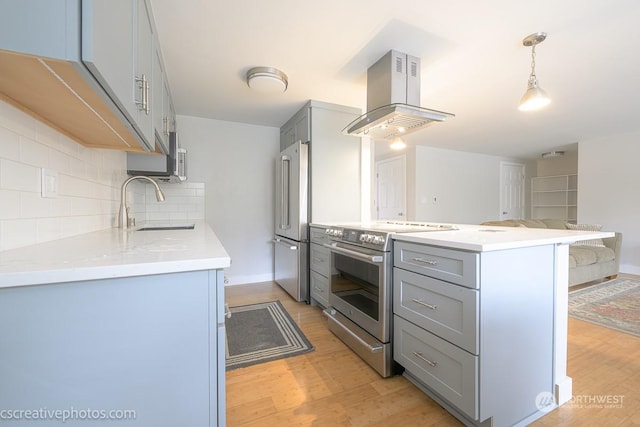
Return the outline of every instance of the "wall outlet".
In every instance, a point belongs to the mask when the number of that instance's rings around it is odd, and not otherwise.
[[[46,198],[58,198],[58,175],[57,171],[41,168],[41,197]]]

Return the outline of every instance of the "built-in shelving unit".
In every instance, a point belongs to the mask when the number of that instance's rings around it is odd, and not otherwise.
[[[577,222],[577,174],[564,175],[537,177],[532,177],[531,188],[531,219],[563,219],[569,222]]]

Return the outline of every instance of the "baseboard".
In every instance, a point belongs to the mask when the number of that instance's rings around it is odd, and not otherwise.
[[[225,286],[229,286],[245,284],[261,283],[266,282],[273,281],[274,279],[273,272],[268,274],[251,275],[239,276],[231,276],[229,277],[225,274],[226,281]]]
[[[640,275],[640,266],[624,264],[620,264],[620,272],[622,273],[629,274]]]

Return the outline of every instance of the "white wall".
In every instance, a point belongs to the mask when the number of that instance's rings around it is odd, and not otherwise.
[[[205,183],[205,205],[206,221],[212,228],[231,257],[232,265],[225,272],[230,284],[261,282],[273,280],[273,246],[272,241],[274,229],[274,187],[275,159],[279,151],[279,128],[259,126],[185,116],[179,116],[178,121],[180,142],[188,150],[188,181]]]
[[[515,159],[420,146],[416,146],[415,174],[416,180],[415,190],[416,210],[416,220],[421,221],[444,222],[475,224],[490,220],[498,220],[500,216],[500,161],[516,162]]]
[[[8,104],[0,100],[0,251],[57,239],[111,227],[115,225],[119,204],[121,183],[126,179],[126,156],[124,152],[89,148],[80,145]],[[47,168],[58,172],[58,198],[41,198],[41,193],[40,168]]]
[[[582,141],[579,144],[578,173],[578,222],[603,224],[603,230],[623,232],[623,243],[621,257],[621,272],[640,275],[640,167],[640,132]]]

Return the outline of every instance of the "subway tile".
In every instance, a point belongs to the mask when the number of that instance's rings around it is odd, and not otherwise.
[[[72,214],[71,202],[73,198],[66,196],[58,196],[60,197],[50,199],[50,213],[52,217],[62,217],[71,216]]]
[[[0,127],[0,158],[2,158],[16,161],[20,161],[20,136],[16,133],[4,127]]]
[[[35,139],[39,142],[50,147],[56,147],[60,145],[61,134],[54,129],[48,126],[41,122],[36,121],[36,129],[35,127],[36,134]]]
[[[0,188],[31,192],[40,192],[40,168],[5,159],[0,159]]]
[[[18,219],[20,216],[20,192],[11,190],[0,190],[0,219]]]
[[[52,218],[41,218],[36,221],[37,234],[36,238],[38,243],[47,241],[56,240],[62,238],[62,218],[58,217]]]
[[[51,199],[47,198],[44,198],[38,193],[20,192],[20,218],[41,218],[51,216]]]
[[[53,148],[49,148],[49,169],[56,171],[59,173],[70,175],[72,171],[71,165],[72,157],[67,154],[63,152]]]
[[[28,164],[42,168],[49,168],[49,149],[47,146],[24,137],[20,137],[20,159],[21,163]]]
[[[2,240],[0,243],[0,247],[2,250],[6,250],[34,244],[37,242],[36,225],[37,223],[35,219],[15,219],[0,221],[0,233]]]
[[[86,216],[97,215],[101,214],[101,201],[97,199],[91,199],[83,198],[77,197],[79,198],[73,198],[71,202],[72,216]]]
[[[3,126],[11,130],[20,135],[35,139],[36,135],[36,120],[18,109],[7,103],[0,100],[0,126]]]

